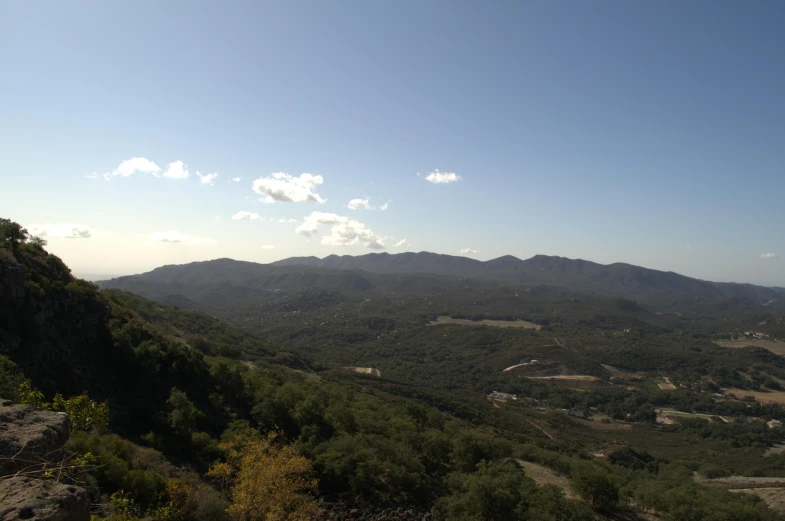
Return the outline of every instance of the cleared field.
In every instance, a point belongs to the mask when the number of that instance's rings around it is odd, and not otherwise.
[[[761,403],[771,402],[774,403],[785,404],[785,391],[775,391],[763,392],[732,388],[724,388],[725,393],[733,393],[736,397],[741,398],[745,396],[754,396],[757,401]]]
[[[785,478],[779,477],[758,477],[732,476],[724,478],[708,479],[696,473],[693,479],[698,483],[707,486],[727,489],[730,492],[754,494],[760,497],[774,510],[780,512],[785,512]]]
[[[600,381],[600,378],[594,376],[586,375],[555,375],[553,376],[524,376],[529,379],[548,380],[564,380],[585,381],[589,381],[593,382]]]
[[[779,444],[773,446],[769,448],[764,452],[763,457],[767,457],[785,453],[785,444]]]
[[[731,476],[723,478],[708,479],[696,473],[694,476],[695,481],[706,486],[718,487],[732,489],[776,488],[781,488],[785,487],[785,477],[758,477],[736,476]]]
[[[539,486],[548,485],[553,485],[560,488],[565,492],[565,496],[569,499],[577,499],[577,495],[572,491],[567,477],[545,466],[519,459],[515,460],[524,470],[527,476],[531,477]]]
[[[668,408],[661,409],[656,409],[657,414],[666,417],[680,417],[697,418],[709,420],[717,416],[714,415],[686,412]]]
[[[780,513],[785,513],[785,488],[748,488],[746,489],[729,489],[729,492],[753,494],[759,496],[771,509]]]
[[[568,417],[574,422],[595,430],[615,431],[622,430],[632,430],[632,424],[622,423],[604,423],[600,421],[595,421],[582,419],[573,417]]]
[[[474,321],[466,319],[456,319],[446,316],[440,316],[435,321],[431,321],[428,325],[432,326],[449,324],[460,325],[479,326],[484,325],[493,327],[512,328],[522,328],[539,330],[541,326],[533,323],[521,320],[512,321],[498,320],[490,320]]]
[[[782,342],[774,340],[760,340],[753,339],[749,340],[731,341],[724,340],[720,340],[713,342],[717,345],[728,348],[736,348],[757,347],[764,348],[780,356],[785,356],[785,342]]]

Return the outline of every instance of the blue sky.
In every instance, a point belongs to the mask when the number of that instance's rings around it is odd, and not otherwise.
[[[488,259],[509,253],[524,258],[541,253],[606,262],[622,261],[703,278],[785,285],[785,3],[768,1],[640,2],[615,1],[511,2],[406,1],[388,2],[37,2],[0,0],[0,213],[46,235],[51,249],[83,276],[142,272],[160,265],[223,257],[265,262],[288,256],[425,250]],[[455,182],[430,183],[426,178],[436,172],[455,175]],[[373,210],[347,207],[353,199],[365,200]]]

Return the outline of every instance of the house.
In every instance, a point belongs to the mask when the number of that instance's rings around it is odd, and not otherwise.
[[[771,429],[782,427],[782,423],[781,421],[776,419],[773,419],[766,423],[769,427]]]

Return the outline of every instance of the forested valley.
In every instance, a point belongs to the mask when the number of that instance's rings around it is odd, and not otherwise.
[[[674,298],[644,302],[556,287],[422,274],[395,275],[301,267],[281,267],[260,287],[197,279],[178,288],[140,276],[95,284],[72,277],[68,267],[18,224],[4,218],[0,226],[0,398],[38,410],[68,412],[73,430],[60,458],[25,470],[37,479],[55,480],[87,490],[94,520],[230,521],[350,518],[385,519],[506,520],[653,519],[739,521],[784,519],[785,471],[785,360],[782,312],[742,299]],[[0,476],[0,489],[18,474]]]

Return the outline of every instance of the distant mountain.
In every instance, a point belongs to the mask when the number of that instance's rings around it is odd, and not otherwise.
[[[344,270],[359,270],[389,274],[434,274],[483,279],[525,285],[550,285],[577,291],[610,296],[618,296],[643,301],[668,301],[685,296],[698,297],[712,300],[744,299],[755,305],[766,305],[779,310],[785,298],[785,288],[773,288],[747,284],[710,282],[688,277],[671,272],[665,272],[622,263],[604,265],[579,259],[540,255],[524,260],[511,256],[505,256],[484,262],[463,257],[424,252],[399,254],[375,253],[358,256],[341,256],[333,255],[320,259],[316,257],[293,257],[272,263],[277,266],[303,266]]]

